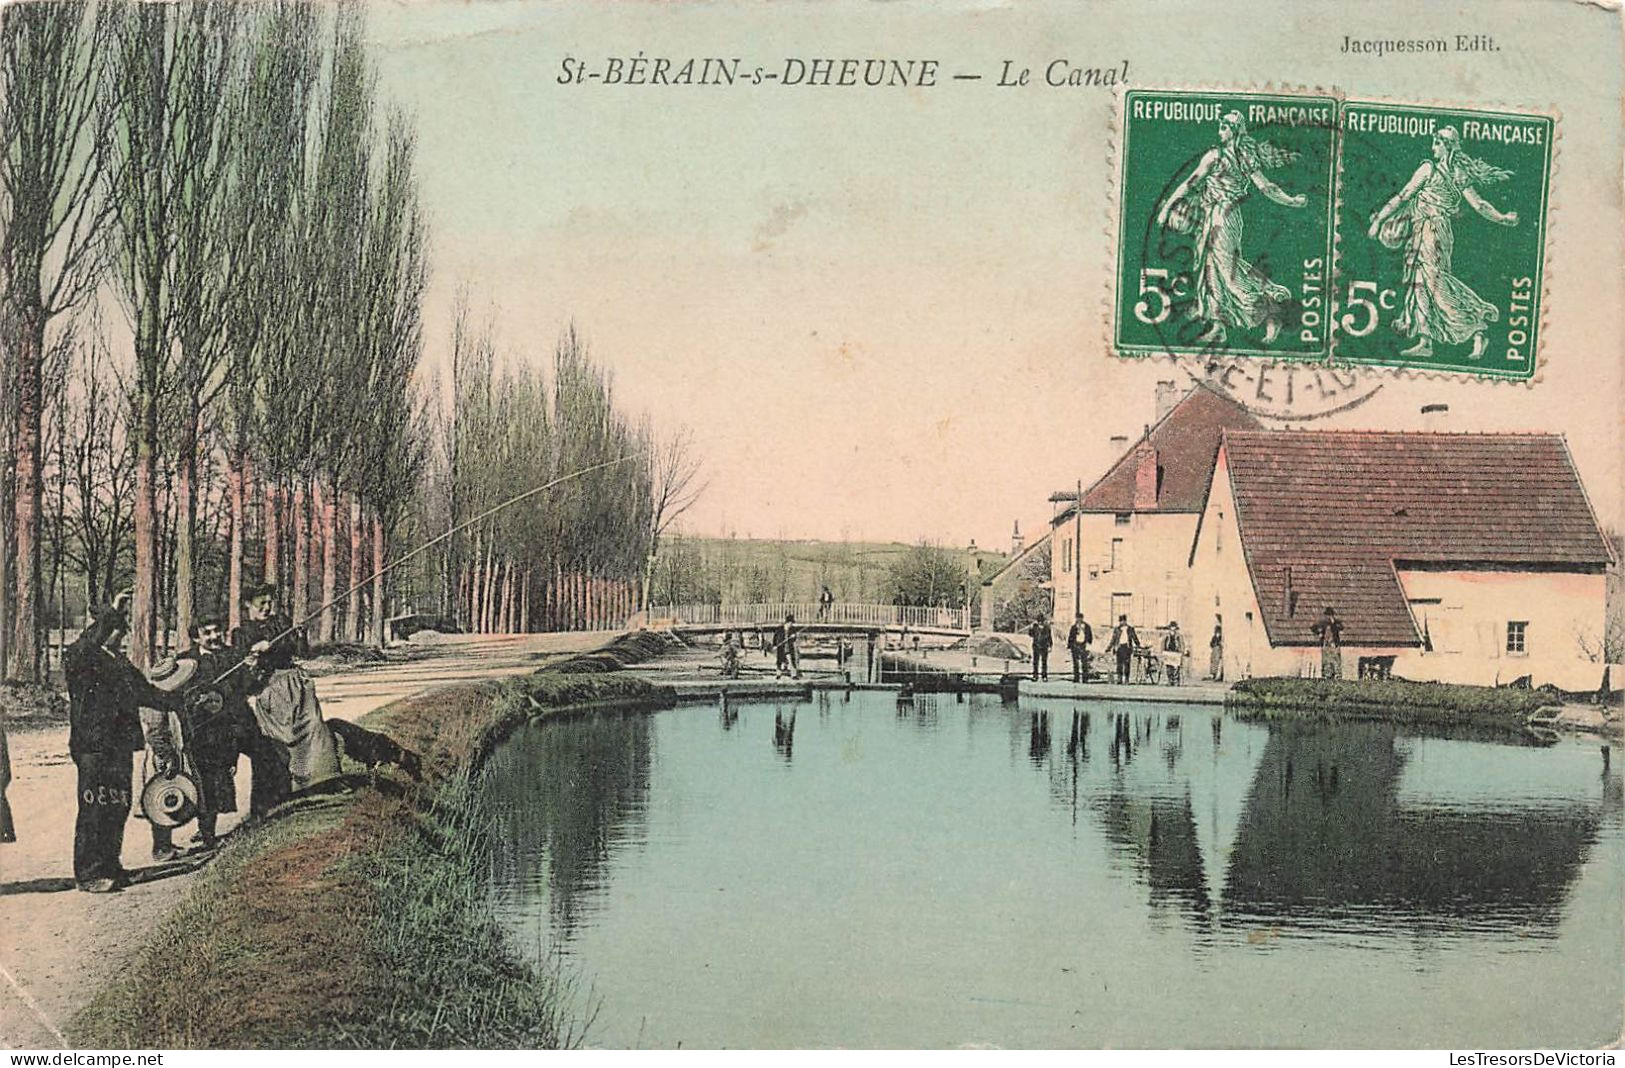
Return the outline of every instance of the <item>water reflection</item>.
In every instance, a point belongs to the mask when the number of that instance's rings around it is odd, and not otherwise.
[[[965,1005],[1028,1005],[985,1017],[975,1035],[1008,1045],[1362,1042],[1340,1004],[1338,975],[1290,952],[1355,953],[1365,982],[1410,1029],[1393,1032],[1428,1045],[1464,1040],[1424,1012],[1452,983],[1483,996],[1479,1024],[1516,1046],[1544,1033],[1502,1010],[1528,987],[1579,970],[1596,996],[1545,1008],[1537,1023],[1620,1003],[1621,777],[1606,746],[1566,742],[1546,748],[1474,735],[1426,735],[1379,724],[1249,723],[1190,708],[913,695],[858,692],[794,703],[734,701],[640,717],[602,717],[526,730],[495,755],[486,784],[499,812],[494,882],[506,925],[528,935],[542,927],[594,972],[640,1014],[669,1005],[671,1021],[619,1039],[657,1044],[852,1043],[927,1045],[964,1040]],[[1234,993],[1253,1007],[1241,1033],[1239,1008],[1207,1016],[1168,994],[1202,975],[1220,1004]],[[901,994],[926,973],[943,975],[942,1019],[919,1031],[920,1001]],[[1096,1012],[1108,987],[1127,1000],[1080,1038],[1076,1014]],[[1317,988],[1314,1030],[1289,1030]],[[1297,960],[1278,974],[1258,971],[1263,957]],[[779,1038],[743,1029],[771,1018]],[[842,1029],[852,1019],[873,1022],[872,1034]]]
[[[773,743],[775,750],[787,764],[792,759],[796,721],[796,712],[793,707],[787,711],[781,708],[776,710]]]
[[[652,720],[647,716],[602,715],[527,727],[493,754],[486,771],[484,790],[495,822],[492,865],[496,885],[522,897],[540,882],[554,930],[568,935],[582,922],[583,893],[604,885],[606,864],[624,843],[642,841],[648,808]]]
[[[1390,724],[1348,724],[1331,726],[1274,725],[1251,786],[1223,888],[1227,910],[1251,918],[1330,925],[1355,917],[1361,930],[1422,927],[1548,933],[1561,918],[1565,896],[1598,835],[1604,797],[1577,790],[1555,800],[1528,779],[1473,784],[1473,792],[1491,794],[1472,806],[1404,802],[1401,789],[1412,747]],[[1434,780],[1427,787],[1433,794],[1450,785]],[[1457,775],[1475,775],[1458,761]]]

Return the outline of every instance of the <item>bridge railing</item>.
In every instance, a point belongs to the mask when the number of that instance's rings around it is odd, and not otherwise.
[[[670,619],[686,624],[755,626],[776,624],[793,614],[798,624],[825,623],[864,626],[927,628],[969,631],[969,614],[968,609],[836,602],[823,610],[817,603],[778,602],[749,604],[685,604],[654,607],[650,612],[651,617]]]

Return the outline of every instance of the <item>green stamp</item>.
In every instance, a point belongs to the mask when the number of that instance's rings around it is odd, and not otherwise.
[[[1334,360],[1527,380],[1536,371],[1554,122],[1550,116],[1454,108],[1349,102],[1341,110],[1336,222],[1338,253],[1333,290]]]
[[[1330,354],[1329,320],[1337,102],[1333,97],[1282,93],[1204,92],[1132,90],[1124,94],[1120,123],[1115,288],[1111,325],[1115,350],[1124,355],[1181,354],[1323,360]]]

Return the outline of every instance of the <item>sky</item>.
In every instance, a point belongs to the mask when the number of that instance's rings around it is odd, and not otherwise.
[[[427,367],[444,363],[455,294],[464,287],[513,359],[545,361],[559,332],[574,322],[632,410],[695,432],[709,487],[684,522],[690,533],[1006,544],[1015,521],[1030,533],[1046,526],[1052,491],[1097,478],[1112,457],[1109,439],[1151,422],[1156,380],[1189,380],[1166,362],[1121,362],[1106,350],[1113,93],[1098,88],[996,85],[1006,59],[1040,83],[1047,63],[1120,68],[1139,86],[1329,85],[1363,98],[1541,107],[1561,115],[1549,245],[1543,371],[1533,386],[1364,373],[1379,388],[1368,403],[1317,426],[1420,429],[1422,403],[1449,403],[1448,429],[1564,431],[1601,519],[1621,526],[1622,281],[1620,16],[1566,0],[1419,7],[1416,3],[1164,4],[687,3],[490,2],[374,4],[368,11],[382,94],[416,117],[434,260],[426,317]],[[566,56],[595,68],[642,54],[649,59],[724,56],[781,72],[788,57],[936,59],[940,84],[927,88],[559,84]],[[1423,36],[1492,33],[1497,53],[1344,55],[1343,37]],[[952,81],[951,72],[983,73],[981,81]]]

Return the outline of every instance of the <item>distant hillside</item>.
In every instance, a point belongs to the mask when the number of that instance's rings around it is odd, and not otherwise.
[[[656,604],[714,603],[813,602],[826,583],[840,602],[875,603],[883,599],[888,569],[913,547],[902,543],[850,542],[738,539],[667,536],[654,572],[653,599]],[[982,576],[990,575],[1009,559],[997,552],[959,550],[968,572],[973,562]]]

